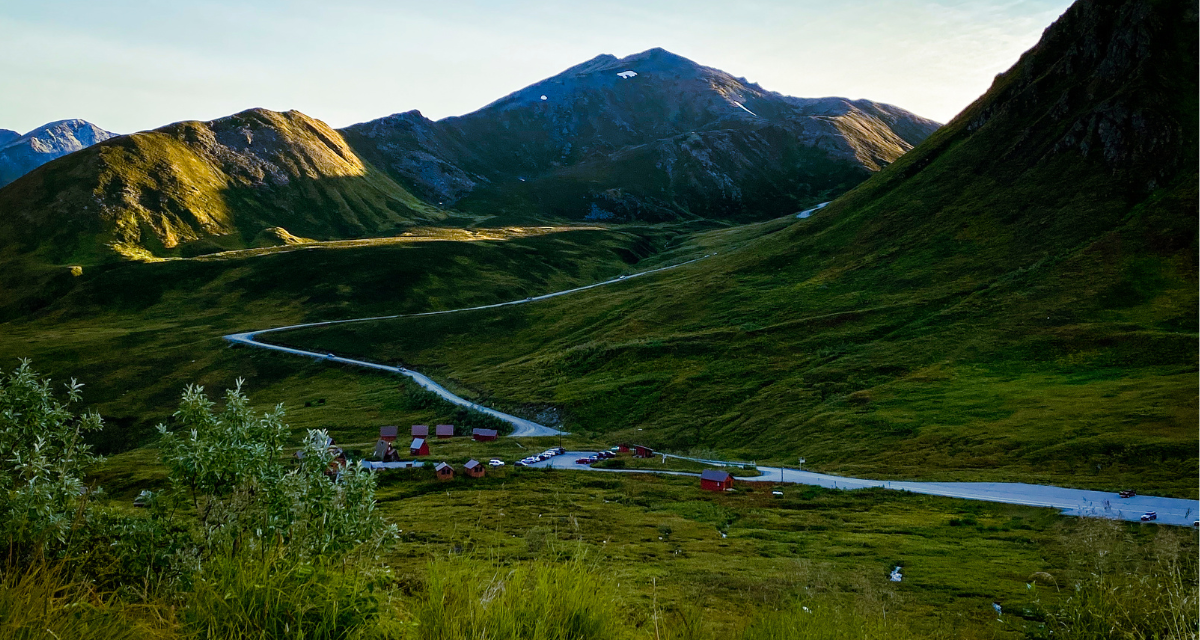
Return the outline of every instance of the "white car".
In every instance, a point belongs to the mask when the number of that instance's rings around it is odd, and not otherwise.
[[[504,462],[498,459],[491,459],[488,464],[492,467],[499,467],[504,466]]]

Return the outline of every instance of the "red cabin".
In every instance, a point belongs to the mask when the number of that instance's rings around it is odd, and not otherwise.
[[[639,445],[634,445],[634,457],[639,458],[650,458],[654,456],[654,452],[651,448]]]
[[[415,438],[427,438],[429,435],[429,427],[426,425],[412,425],[411,430],[411,436]]]
[[[435,472],[438,480],[445,481],[452,480],[454,476],[454,472],[453,467],[445,462],[442,462],[435,466]]]
[[[701,475],[701,489],[711,491],[724,491],[733,488],[733,477],[727,472],[716,470],[704,470]]]
[[[475,441],[493,441],[497,440],[498,436],[497,430],[491,429],[474,428],[472,431],[472,436]]]
[[[623,443],[618,445],[618,452],[625,453],[629,452],[629,445]]]
[[[431,455],[427,441],[423,438],[415,438],[410,445],[410,456],[426,456]]]
[[[436,437],[440,439],[448,439],[454,437],[454,425],[436,425]]]
[[[379,438],[387,442],[392,442],[396,440],[398,436],[398,426],[380,426]]]

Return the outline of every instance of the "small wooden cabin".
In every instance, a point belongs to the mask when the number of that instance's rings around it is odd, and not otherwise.
[[[733,478],[728,472],[712,469],[702,471],[701,478],[701,488],[705,490],[718,492],[727,490],[733,488]]]
[[[380,426],[379,437],[382,441],[391,442],[396,440],[398,436],[398,427],[393,425],[389,426]]]
[[[440,439],[448,439],[454,437],[454,426],[443,424],[441,425],[436,425],[436,437]]]
[[[618,445],[618,452],[623,453],[627,453],[630,449],[628,444],[622,443]]]
[[[472,431],[472,436],[475,441],[485,442],[486,441],[495,441],[498,437],[498,431],[493,429],[474,428]]]
[[[412,425],[411,430],[411,436],[415,438],[427,438],[429,435],[429,427],[426,425]]]
[[[649,447],[638,445],[634,445],[633,449],[634,451],[634,457],[639,458],[650,458],[654,456],[654,451]]]
[[[470,459],[464,466],[464,470],[467,476],[474,478],[482,478],[485,474],[485,467],[478,460]]]
[[[415,438],[410,445],[410,456],[426,456],[430,455],[429,447],[427,441],[423,438]]]
[[[439,481],[447,481],[453,479],[454,475],[453,467],[445,462],[442,462],[435,466],[435,472]]]

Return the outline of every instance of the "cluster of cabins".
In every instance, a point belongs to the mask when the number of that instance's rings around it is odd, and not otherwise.
[[[727,472],[715,469],[710,469],[701,472],[701,488],[708,491],[721,492],[732,489],[734,482],[733,476]],[[639,445],[621,444],[617,446],[619,452],[632,452],[634,458],[652,458],[656,453],[649,447]]]
[[[385,462],[399,461],[400,455],[394,444],[399,436],[399,427],[390,425],[380,427],[379,437],[375,450],[375,457]],[[431,455],[428,441],[431,437],[429,425],[412,425],[410,435],[412,439],[409,449],[409,456],[420,457]],[[485,476],[485,466],[473,458],[463,466],[463,472],[467,477],[478,478]],[[482,442],[495,441],[498,437],[498,430],[476,428],[471,430],[473,440]],[[434,426],[433,437],[440,439],[450,439],[456,436],[454,425],[443,424]],[[455,475],[454,467],[445,462],[441,462],[434,467],[438,480],[451,480]]]
[[[384,462],[399,461],[399,452],[395,449],[394,442],[399,438],[399,428],[395,426],[381,426],[374,456]],[[702,490],[722,492],[733,488],[734,479],[728,472],[714,469],[702,471],[700,478]],[[430,427],[426,425],[412,425],[410,435],[412,439],[409,449],[409,456],[420,457],[430,455],[428,440],[430,439]],[[617,448],[618,452],[632,452],[634,458],[652,458],[655,454],[652,448],[640,445],[619,444]],[[486,470],[483,464],[473,458],[463,466],[463,473],[470,478],[479,478],[485,475]],[[438,480],[452,480],[455,474],[454,466],[442,461],[434,467]],[[484,442],[497,440],[498,434],[497,430],[474,428],[471,437],[476,441]],[[439,439],[449,439],[455,437],[455,429],[453,425],[435,425],[432,437]]]

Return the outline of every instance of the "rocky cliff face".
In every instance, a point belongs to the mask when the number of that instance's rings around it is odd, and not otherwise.
[[[1052,136],[1019,138],[1007,153],[1014,156],[1030,155],[1039,161],[1069,151],[1077,151],[1087,158],[1102,160],[1117,175],[1130,180],[1140,189],[1152,190],[1177,171],[1188,155],[1194,161],[1196,143],[1192,113],[1181,118],[1179,96],[1196,90],[1196,68],[1181,68],[1182,61],[1197,59],[1196,39],[1183,33],[1198,26],[1196,2],[1170,2],[1095,0],[1077,3],[1044,32],[1043,39],[1008,72],[998,77],[991,90],[961,116],[968,118],[966,129],[972,132],[988,126],[1009,126],[1028,121],[1027,128],[1054,122]]]
[[[659,218],[694,214],[723,216],[776,214],[840,193],[892,162],[936,129],[938,124],[892,106],[835,98],[806,99],[783,96],[725,72],[700,65],[659,48],[621,59],[605,54],[513,93],[473,113],[433,122],[413,111],[350,127],[342,132],[358,152],[423,196],[469,208],[510,208],[568,217]]]
[[[73,119],[49,123],[23,135],[7,136],[16,132],[0,130],[0,188],[49,161],[116,136],[83,120]]]

